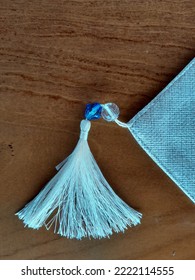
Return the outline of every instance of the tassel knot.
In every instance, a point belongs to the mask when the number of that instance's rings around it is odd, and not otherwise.
[[[82,120],[80,124],[80,128],[81,130],[80,135],[80,139],[87,140],[89,131],[91,126],[91,122],[88,120]]]

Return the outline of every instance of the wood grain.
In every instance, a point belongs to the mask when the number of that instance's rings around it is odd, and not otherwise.
[[[113,124],[100,121],[93,123],[89,141],[92,150],[105,176],[116,192],[129,204],[143,213],[143,220],[140,226],[129,229],[123,234],[114,234],[110,239],[77,241],[68,240],[43,229],[36,231],[24,228],[22,223],[13,214],[33,197],[55,173],[54,167],[71,152],[77,141],[79,133],[79,124],[86,103],[97,101],[102,102],[116,102],[121,109],[121,120],[127,121],[156,96],[163,87],[195,56],[195,2],[183,0],[165,1],[143,0],[75,1],[45,0],[41,1],[7,0],[0,0],[0,131],[0,259],[195,259],[195,217],[194,206],[190,201],[136,143],[130,133]]]

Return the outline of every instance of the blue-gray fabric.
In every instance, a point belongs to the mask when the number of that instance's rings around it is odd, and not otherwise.
[[[129,130],[140,145],[148,154],[184,192],[195,204],[195,57],[168,85],[165,89],[160,92],[152,101],[139,112],[128,122]]]

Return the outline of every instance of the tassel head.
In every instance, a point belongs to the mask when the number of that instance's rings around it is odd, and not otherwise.
[[[87,140],[89,131],[91,127],[91,122],[88,120],[82,120],[80,124],[80,128],[81,130],[80,135],[80,139],[82,139]]]

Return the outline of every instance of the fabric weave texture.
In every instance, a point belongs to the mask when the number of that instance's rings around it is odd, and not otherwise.
[[[195,57],[154,99],[139,112],[128,122],[129,130],[140,145],[147,153],[193,202],[195,203]]]

